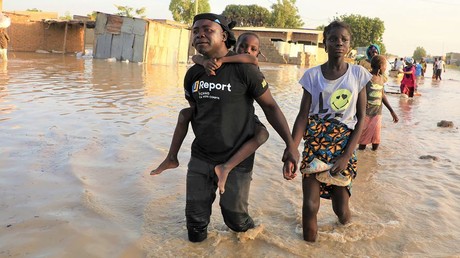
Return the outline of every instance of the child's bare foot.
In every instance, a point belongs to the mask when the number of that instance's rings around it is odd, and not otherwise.
[[[167,157],[158,167],[150,172],[150,175],[157,175],[161,173],[165,170],[175,168],[179,166],[179,162],[178,162],[177,158],[173,157]]]
[[[225,185],[228,175],[231,170],[231,169],[226,168],[225,164],[215,165],[215,172],[219,180],[218,181],[218,186],[220,194],[223,194],[225,191]]]

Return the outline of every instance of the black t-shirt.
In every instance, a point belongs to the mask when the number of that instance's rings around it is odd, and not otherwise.
[[[248,140],[254,136],[255,122],[253,100],[259,97],[268,89],[268,85],[265,81],[263,75],[254,64],[225,63],[217,70],[215,76],[207,76],[202,66],[194,65],[187,72],[184,81],[185,96],[188,101],[195,103],[195,109],[193,110],[192,127],[196,138],[192,145],[192,156],[199,158],[212,164],[219,164],[225,162]],[[252,170],[254,155],[252,155],[237,166]],[[235,55],[232,51],[227,55]]]

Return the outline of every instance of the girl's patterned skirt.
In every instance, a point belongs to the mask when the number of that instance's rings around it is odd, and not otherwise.
[[[339,157],[345,149],[349,140],[352,131],[344,124],[337,120],[332,118],[324,119],[315,115],[310,117],[309,118],[307,128],[304,134],[304,150],[302,154],[302,160],[300,170],[304,170],[306,167],[315,157],[320,160],[326,163],[333,163],[335,158]],[[357,174],[357,157],[355,151],[349,161],[346,169],[341,172],[342,175],[354,179]],[[330,199],[330,192],[333,186],[329,184],[321,183],[321,191],[320,196],[323,198]],[[352,182],[346,187],[351,196]],[[304,173],[303,177],[316,176],[313,174],[308,174]]]

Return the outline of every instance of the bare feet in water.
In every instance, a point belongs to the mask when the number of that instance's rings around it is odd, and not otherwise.
[[[161,173],[165,170],[175,168],[179,166],[179,163],[177,158],[175,157],[170,157],[168,156],[158,167],[150,172],[150,175],[157,175]]]
[[[223,164],[222,164],[215,166],[215,172],[219,180],[218,181],[218,186],[220,194],[223,194],[225,191],[225,185],[228,175],[231,170],[232,169],[225,168],[227,167]]]

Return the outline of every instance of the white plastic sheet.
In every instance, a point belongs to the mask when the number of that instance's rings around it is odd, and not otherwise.
[[[0,28],[5,28],[9,27],[11,23],[11,19],[2,13],[0,13]]]

